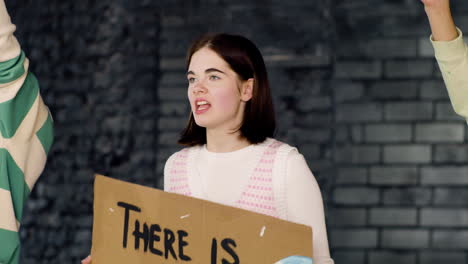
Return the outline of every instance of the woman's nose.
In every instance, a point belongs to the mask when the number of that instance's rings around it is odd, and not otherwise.
[[[206,92],[206,88],[203,83],[204,82],[196,82],[194,85],[193,89],[193,93],[195,94],[204,93]]]

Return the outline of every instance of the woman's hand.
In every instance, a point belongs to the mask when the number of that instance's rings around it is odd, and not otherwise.
[[[89,256],[82,260],[81,263],[82,264],[91,264],[91,255],[89,255]]]

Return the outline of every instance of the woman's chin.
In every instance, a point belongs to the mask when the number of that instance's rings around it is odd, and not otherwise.
[[[204,121],[206,120],[201,120],[197,118],[194,118],[196,125],[201,127],[206,128],[209,126],[208,122]]]

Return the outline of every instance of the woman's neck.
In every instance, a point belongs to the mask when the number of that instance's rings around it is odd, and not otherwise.
[[[219,152],[217,153],[230,152],[235,151],[246,147],[252,144],[245,138],[241,136],[240,131],[235,132],[231,133],[225,131],[207,130],[206,134],[207,140],[207,150],[211,152]]]

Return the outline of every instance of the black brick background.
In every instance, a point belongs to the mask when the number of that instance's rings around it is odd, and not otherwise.
[[[468,263],[468,213],[466,200],[468,183],[468,134],[465,123],[453,113],[428,41],[429,29],[420,1],[325,0],[307,1],[248,0],[149,1],[109,0],[59,1],[6,0],[6,4],[18,29],[16,34],[31,61],[31,69],[39,79],[44,99],[54,115],[56,136],[45,171],[37,183],[26,206],[21,231],[23,263],[77,263],[89,253],[92,222],[92,184],[94,172],[158,188],[163,187],[162,170],[166,157],[179,148],[175,143],[178,133],[185,122],[188,110],[185,97],[184,56],[190,41],[200,34],[209,31],[223,31],[246,35],[260,47],[267,63],[279,123],[278,138],[298,147],[305,156],[321,187],[325,201],[330,245],[336,263],[372,264],[377,263]],[[468,29],[468,2],[453,1],[456,22],[463,29]]]

